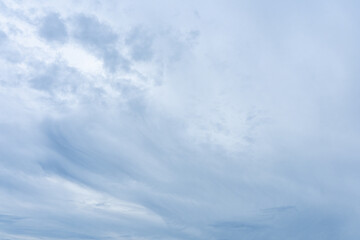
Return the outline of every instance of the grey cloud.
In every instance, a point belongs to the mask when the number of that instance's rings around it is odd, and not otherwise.
[[[258,240],[265,239],[273,240],[278,239],[296,239],[294,240],[309,239],[313,240],[322,239],[338,239],[342,232],[344,225],[341,214],[334,213],[337,211],[321,212],[325,209],[308,208],[304,207],[298,211],[280,215],[275,218],[265,218],[262,216],[249,221],[232,221],[218,222],[212,225],[211,224],[213,235],[223,239],[229,239],[229,240],[241,238]]]
[[[41,90],[48,91],[53,93],[57,91],[74,93],[81,84],[82,79],[81,74],[74,69],[69,67],[65,64],[60,62],[55,62],[55,63],[48,65],[43,66],[39,66],[39,73],[30,80],[31,86],[36,89]]]
[[[119,68],[125,70],[129,70],[129,63],[121,54],[117,49],[117,45],[119,41],[119,36],[112,30],[110,26],[100,22],[95,16],[79,15],[74,18],[74,22],[73,37],[79,42],[102,59],[106,68],[111,72],[115,72]]]
[[[8,61],[14,63],[18,63],[22,61],[22,57],[20,53],[14,49],[10,49],[12,48],[8,49],[0,49],[0,56],[1,56]]]
[[[7,36],[4,32],[0,30],[0,43],[5,42],[3,41],[7,40]]]
[[[22,57],[20,53],[9,39],[6,33],[0,30],[0,57],[1,57],[8,61],[12,63],[17,63],[21,61],[22,59]]]
[[[130,67],[130,65],[129,61],[122,56],[119,52],[113,49],[107,49],[102,53],[103,55],[103,61],[106,68],[111,72],[116,72],[116,71],[119,67],[124,70],[128,71]]]
[[[49,141],[49,148],[60,156],[49,158],[43,166],[44,171],[57,175],[122,199],[128,199],[145,207],[163,218],[172,230],[171,236],[177,236],[181,239],[196,239],[196,237],[187,234],[185,230],[192,227],[203,229],[214,220],[213,216],[219,214],[223,217],[231,216],[232,209],[239,196],[232,188],[226,189],[233,184],[232,180],[224,178],[220,171],[217,175],[212,168],[218,157],[222,158],[222,164],[228,176],[239,173],[240,166],[233,166],[232,170],[225,167],[229,160],[221,154],[207,149],[210,153],[206,154],[193,152],[188,142],[179,142],[179,139],[174,139],[177,133],[171,131],[171,125],[164,119],[156,119],[161,122],[162,130],[168,134],[172,132],[169,137],[153,128],[151,115],[135,115],[131,110],[120,115],[129,116],[109,120],[106,125],[101,126],[102,119],[108,119],[107,113],[102,111],[83,116],[76,116],[78,120],[54,121],[44,129]],[[214,224],[219,235],[226,235],[230,239],[235,239],[245,233],[249,236],[262,236],[270,230],[260,222],[255,221],[251,223],[236,221],[230,221]],[[117,137],[112,142],[96,135],[86,133],[87,125],[95,127],[102,132],[112,131]],[[241,183],[240,179],[235,180],[247,194],[256,194],[251,192],[247,183]],[[129,189],[120,185],[133,181],[137,183],[137,187]],[[202,238],[211,238],[211,230],[208,235],[205,230],[201,234]],[[168,236],[165,230],[163,232],[158,236]],[[118,149],[118,154],[114,154],[113,148]],[[232,207],[226,208],[227,203]],[[210,206],[211,213],[207,212]],[[247,178],[251,176],[249,171]],[[266,190],[267,186],[261,186]],[[265,225],[271,225],[267,221]]]
[[[6,223],[10,223],[11,224],[23,219],[25,218],[21,217],[16,217],[18,216],[8,215],[0,214],[0,224]]]
[[[58,13],[50,13],[44,17],[41,21],[41,25],[39,28],[39,35],[43,38],[50,42],[53,42],[64,43],[67,41],[68,37],[67,29],[65,24]]]
[[[243,222],[229,221],[227,222],[220,222],[212,225],[213,227],[218,228],[230,230],[233,229],[238,229],[253,230],[257,230],[257,231],[261,229],[266,228],[266,226],[257,224],[245,223]]]
[[[100,22],[95,16],[79,15],[75,17],[75,29],[73,33],[73,36],[82,43],[87,45],[90,47],[97,49],[103,49],[109,47],[114,47],[114,46],[118,40],[118,36],[109,26],[105,24]]]
[[[130,32],[125,40],[125,42],[130,48],[130,53],[132,58],[136,61],[148,61],[152,59],[154,53],[153,52],[152,46],[153,38],[149,33],[142,28],[140,27],[136,27]]]

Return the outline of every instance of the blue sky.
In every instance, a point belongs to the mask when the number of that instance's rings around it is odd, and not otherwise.
[[[14,1],[2,0],[0,7],[0,239],[13,240],[80,240],[84,239],[109,240],[314,240],[360,239],[359,181],[360,93],[359,75],[360,7],[358,1],[229,1],[167,1],[163,0],[145,1],[124,0],[88,1]]]

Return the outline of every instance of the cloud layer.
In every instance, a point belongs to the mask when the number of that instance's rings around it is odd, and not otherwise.
[[[0,8],[0,173],[0,238],[20,240],[45,239],[119,239],[144,240],[167,239],[262,240],[303,239],[316,240],[359,239],[358,226],[360,210],[358,205],[359,157],[360,86],[358,80],[359,4],[354,1],[257,2],[249,1],[76,1],[0,1]]]

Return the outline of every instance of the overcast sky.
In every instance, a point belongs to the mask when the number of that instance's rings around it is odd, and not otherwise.
[[[272,1],[230,0],[160,0],[48,1],[2,0],[0,4],[0,239],[11,240],[287,240],[360,240],[360,78],[360,2],[353,0]]]

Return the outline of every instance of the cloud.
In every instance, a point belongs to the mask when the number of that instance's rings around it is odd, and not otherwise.
[[[57,13],[49,13],[49,14],[45,16],[42,20],[41,27],[40,25],[39,31],[39,35],[43,38],[50,42],[53,42],[64,43],[68,40],[68,35],[66,26],[63,21]]]
[[[106,68],[113,72],[119,67],[126,70],[129,68],[127,60],[118,52],[116,47],[118,43],[119,38],[117,34],[112,30],[110,26],[100,22],[96,17],[81,14],[76,16],[74,20],[74,26],[73,37],[82,44],[86,47],[95,52],[95,54],[102,58]]]
[[[126,37],[125,43],[130,46],[131,50],[131,55],[134,60],[139,61],[149,61],[153,57],[152,42],[152,37],[143,30],[141,28],[137,27],[137,28],[132,29],[131,33]]]
[[[6,40],[7,39],[7,35],[2,31],[0,31],[0,41],[2,42]]]
[[[78,84],[80,76],[75,70],[67,67],[60,64],[54,64],[49,66],[45,66],[45,71],[37,76],[31,80],[31,86],[37,89],[42,90],[48,91],[53,89],[60,88],[59,91],[65,91],[74,92]]]
[[[127,1],[52,2],[17,2],[5,1],[6,13],[0,16],[0,111],[0,169],[0,238],[21,240],[32,239],[190,239],[194,240],[205,239],[278,239],[358,239],[358,180],[359,94],[357,81],[359,57],[355,54],[359,37],[357,27],[356,3],[323,2],[289,4],[282,1],[261,5],[248,1],[225,1],[173,3],[158,0],[154,3]]]
[[[105,24],[101,23],[95,16],[78,15],[75,19],[76,29],[75,27],[74,37],[83,43],[93,48],[97,49],[101,49],[115,45],[118,40],[117,34],[113,32],[111,28]]]
[[[1,46],[0,53],[0,57],[1,57],[7,61],[14,63],[21,61],[21,55],[16,48],[10,41],[7,36],[6,33],[0,30],[0,48]]]

